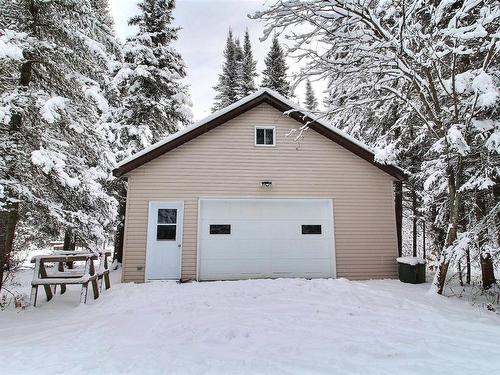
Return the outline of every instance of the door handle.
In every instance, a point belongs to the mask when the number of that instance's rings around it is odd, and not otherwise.
[[[178,248],[181,248],[181,244],[178,244]]]

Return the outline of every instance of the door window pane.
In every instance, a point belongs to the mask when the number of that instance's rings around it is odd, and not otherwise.
[[[177,209],[158,209],[158,224],[176,224],[177,222]]]
[[[176,225],[157,225],[157,240],[176,240]]]
[[[302,234],[321,234],[322,232],[322,230],[321,225],[302,225]]]

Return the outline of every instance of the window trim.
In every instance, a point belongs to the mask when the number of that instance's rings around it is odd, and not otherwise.
[[[256,125],[254,128],[254,145],[257,147],[276,147],[276,126],[272,125]],[[257,130],[260,129],[272,129],[273,131],[273,144],[258,144],[257,141]],[[264,138],[265,140],[265,136],[264,134]]]

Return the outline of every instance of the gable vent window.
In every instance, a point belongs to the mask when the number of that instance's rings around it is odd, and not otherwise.
[[[212,235],[224,234],[228,235],[231,234],[231,225],[227,224],[211,224],[209,233]]]
[[[276,142],[275,126],[263,126],[261,127],[256,127],[255,130],[255,145],[260,146],[275,146]]]
[[[305,235],[315,234],[318,235],[322,234],[322,226],[320,225],[302,225],[302,234]]]

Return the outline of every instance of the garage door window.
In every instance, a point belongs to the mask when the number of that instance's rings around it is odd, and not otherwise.
[[[314,234],[318,235],[322,234],[322,229],[321,225],[302,225],[302,234],[305,235],[314,235]]]
[[[177,209],[158,209],[157,230],[157,240],[176,240]]]
[[[225,235],[231,234],[231,225],[227,224],[211,224],[210,227],[210,234],[212,235],[227,234]]]

